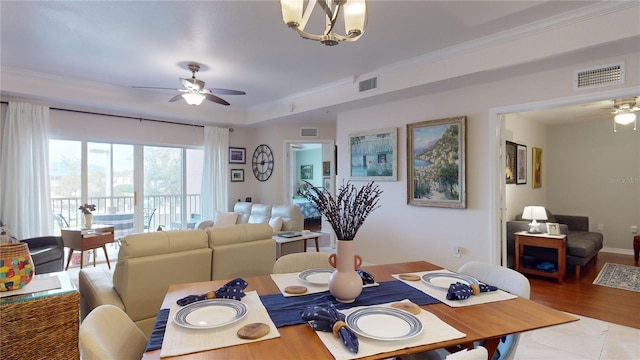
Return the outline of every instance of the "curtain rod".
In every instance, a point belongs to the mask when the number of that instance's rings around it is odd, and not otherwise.
[[[143,121],[147,121],[163,123],[179,125],[196,127],[200,127],[204,128],[204,125],[200,125],[183,123],[171,121],[164,120],[150,119],[140,117],[136,117],[120,115],[109,114],[103,113],[93,112],[81,110],[66,109],[62,108],[50,107],[51,110],[55,110],[87,114],[104,116],[113,117]],[[0,103],[7,104],[8,106],[8,101],[0,101]],[[228,128],[229,132],[233,132],[235,130],[232,128]]]

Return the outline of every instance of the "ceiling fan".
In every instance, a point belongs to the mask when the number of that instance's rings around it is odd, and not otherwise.
[[[633,122],[634,124],[634,130],[636,130],[637,118],[636,112],[640,112],[640,107],[638,107],[636,98],[628,98],[624,99],[618,99],[614,100],[613,111],[610,113],[614,115],[614,132],[616,132],[616,124],[627,125]]]
[[[192,78],[180,78],[184,89],[172,88],[150,87],[133,86],[133,88],[144,89],[151,89],[172,90],[179,91],[181,94],[176,95],[169,100],[169,102],[174,102],[183,98],[188,104],[196,106],[201,104],[204,99],[212,101],[222,105],[228,106],[230,103],[215,95],[246,95],[244,91],[216,88],[204,88],[205,82],[195,77],[195,73],[200,70],[200,65],[191,62],[188,66],[192,73]]]

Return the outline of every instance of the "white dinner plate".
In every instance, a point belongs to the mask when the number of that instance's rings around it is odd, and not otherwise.
[[[348,327],[357,334],[366,337],[378,340],[388,341],[409,339],[420,334],[422,330],[422,324],[418,318],[407,312],[395,308],[385,307],[366,307],[354,311],[347,315],[345,321]]]
[[[320,285],[328,285],[329,278],[334,271],[334,269],[325,268],[327,269],[311,269],[303,271],[299,273],[298,278],[303,281],[311,284]]]
[[[174,320],[177,325],[187,328],[196,329],[206,329],[224,326],[240,320],[247,314],[247,308],[245,304],[240,301],[231,299],[213,299],[209,300],[198,301],[187,305],[177,311]]]
[[[474,278],[470,276],[462,274],[450,273],[427,273],[422,276],[422,280],[428,285],[439,288],[445,289],[449,289],[450,285],[455,283],[460,282],[467,285],[476,284],[476,285],[480,283]]]

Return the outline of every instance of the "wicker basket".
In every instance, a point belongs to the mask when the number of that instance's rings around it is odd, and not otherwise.
[[[13,244],[0,245],[0,291],[7,291],[20,289],[30,282],[34,274],[34,269],[32,260],[27,243],[15,243]]]

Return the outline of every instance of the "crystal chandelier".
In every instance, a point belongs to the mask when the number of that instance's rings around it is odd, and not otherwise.
[[[353,42],[360,38],[365,31],[367,20],[366,0],[309,0],[307,5],[303,12],[304,4],[305,0],[281,0],[281,4],[283,19],[284,23],[298,33],[301,37],[312,40],[319,41],[325,45],[330,46],[336,45],[341,41]],[[321,8],[326,17],[326,27],[322,35],[312,34],[304,31],[311,14],[317,5]],[[341,12],[343,15],[346,35],[341,35],[334,32],[334,27]]]

